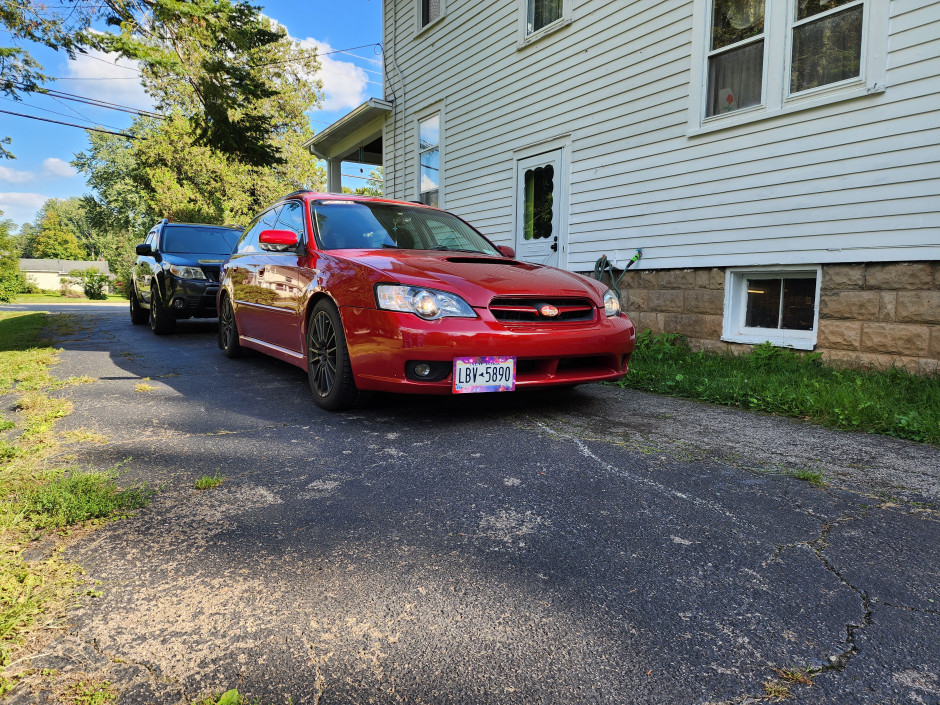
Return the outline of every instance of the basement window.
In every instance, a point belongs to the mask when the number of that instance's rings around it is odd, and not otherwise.
[[[725,301],[722,341],[752,344],[770,342],[775,345],[810,351],[815,347],[817,334],[820,270],[819,266],[801,267],[729,269],[726,274]]]

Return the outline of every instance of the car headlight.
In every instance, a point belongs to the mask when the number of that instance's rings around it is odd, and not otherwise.
[[[620,297],[616,291],[609,289],[604,296],[604,301],[605,313],[607,317],[613,317],[619,315],[621,311]]]
[[[206,276],[201,268],[197,267],[170,265],[169,269],[172,274],[183,279],[190,279],[205,280]]]
[[[379,309],[412,313],[426,320],[433,320],[446,317],[476,318],[476,314],[467,302],[455,294],[421,287],[385,284],[376,287],[376,301]]]

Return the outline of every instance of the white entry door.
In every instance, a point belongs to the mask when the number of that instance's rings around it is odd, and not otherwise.
[[[517,208],[515,248],[517,257],[522,260],[550,266],[559,267],[563,261],[562,254],[566,245],[563,221],[563,151],[559,149],[533,157],[522,159],[517,162]]]

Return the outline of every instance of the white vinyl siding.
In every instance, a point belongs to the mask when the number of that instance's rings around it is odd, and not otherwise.
[[[940,75],[940,0],[891,0],[884,90],[700,134],[689,134],[692,63],[704,60],[692,54],[693,8],[684,0],[629,4],[582,0],[573,4],[570,24],[523,47],[518,46],[519,3],[502,0],[449,0],[447,24],[437,29],[433,48],[413,35],[413,1],[398,0],[396,42],[391,38],[391,18],[386,20],[386,45],[405,79],[405,118],[401,113],[401,84],[390,68],[389,88],[396,92],[396,115],[386,126],[386,184],[392,197],[418,198],[415,117],[442,100],[447,102],[447,208],[468,220],[498,244],[513,245],[516,189],[513,154],[546,141],[567,140],[570,145],[566,268],[586,272],[603,253],[623,264],[640,247],[645,252],[638,266],[647,268],[775,265],[937,259],[940,254],[940,114],[936,88]],[[385,0],[387,18],[394,1]]]

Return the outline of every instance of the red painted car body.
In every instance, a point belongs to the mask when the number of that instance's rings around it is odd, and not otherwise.
[[[220,294],[220,347],[228,353],[239,346],[255,349],[309,370],[316,398],[313,369],[326,353],[314,354],[313,312],[334,308],[339,317],[355,389],[448,395],[454,390],[452,371],[455,357],[511,356],[516,358],[515,387],[520,388],[615,380],[625,376],[635,339],[635,328],[625,313],[605,314],[606,285],[579,275],[510,258],[473,230],[475,252],[420,249],[413,240],[456,219],[442,211],[421,205],[371,198],[298,191],[269,208],[248,227],[222,271]],[[413,292],[430,290],[437,304],[455,294],[472,309],[456,304],[464,317],[442,317],[430,321],[413,312],[380,308],[377,292]],[[383,215],[385,245],[361,247],[379,236],[372,232],[336,235],[337,219],[358,223],[361,213]],[[414,370],[422,362],[434,371],[423,379]]]

